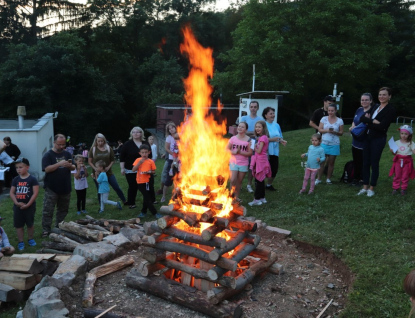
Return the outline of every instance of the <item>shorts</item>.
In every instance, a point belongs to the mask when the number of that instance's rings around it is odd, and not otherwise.
[[[173,176],[170,176],[169,173],[173,160],[171,159],[167,159],[165,162],[162,173],[161,180],[164,185],[169,187],[170,186],[173,184]]]
[[[326,156],[327,155],[331,155],[336,156],[340,155],[340,145],[327,145],[323,143],[321,145],[324,150]]]
[[[246,166],[238,165],[234,163],[230,163],[229,166],[230,164],[230,169],[231,171],[248,172],[248,166]]]
[[[22,228],[26,225],[29,228],[33,226],[34,224],[34,219],[36,208],[36,203],[34,203],[27,209],[21,210],[21,209],[14,205],[13,208],[14,213],[13,217],[14,221],[13,223],[15,228]]]

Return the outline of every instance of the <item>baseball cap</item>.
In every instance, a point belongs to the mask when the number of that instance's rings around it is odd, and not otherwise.
[[[324,97],[323,101],[332,101],[332,102],[336,100],[330,95],[326,95],[328,96]]]
[[[411,126],[407,125],[404,125],[400,127],[399,130],[405,130],[411,135],[413,134],[413,130]]]
[[[30,166],[29,160],[26,158],[19,158],[14,162],[19,163],[23,163],[28,166]]]

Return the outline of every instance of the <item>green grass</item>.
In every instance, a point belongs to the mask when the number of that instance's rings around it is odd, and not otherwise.
[[[413,222],[414,216],[414,199],[415,187],[412,180],[406,197],[391,197],[391,187],[392,179],[388,175],[392,160],[392,155],[386,147],[381,160],[381,172],[375,196],[371,198],[356,195],[359,189],[339,182],[345,163],[351,159],[351,136],[341,136],[341,155],[337,158],[332,185],[323,184],[316,186],[315,195],[311,196],[298,194],[301,187],[304,171],[300,164],[300,154],[307,150],[313,130],[306,129],[283,133],[288,145],[280,150],[280,169],[274,182],[277,192],[266,192],[268,204],[247,209],[249,214],[265,221],[267,224],[291,230],[293,238],[323,247],[334,252],[351,270],[357,276],[348,296],[348,305],[341,316],[346,317],[406,317],[410,309],[408,297],[402,290],[402,281],[405,276],[415,265],[414,259],[415,251],[415,234]],[[16,244],[16,236],[12,224],[12,200],[2,200],[0,204],[0,215],[8,219],[2,222],[14,246]],[[94,185],[90,179],[88,194],[87,209],[93,217],[99,217]],[[104,217],[113,218],[128,218],[136,216],[138,209],[133,211],[125,208],[121,211],[107,206]],[[43,192],[42,190],[37,202],[36,229],[36,238],[40,246],[41,220],[41,211]],[[68,221],[76,219],[76,195],[73,193]],[[245,205],[252,200],[252,195],[245,191],[246,179],[241,196]],[[0,311],[0,317],[14,317],[18,308],[14,307],[7,312]],[[126,179],[119,175],[119,168],[116,164],[117,179],[123,189],[127,189]],[[163,161],[157,160],[158,176],[156,180],[156,188],[158,187]],[[388,131],[397,138],[397,126],[393,125]],[[116,200],[115,192],[111,190],[110,199]],[[27,248],[24,252],[34,252],[37,248]]]

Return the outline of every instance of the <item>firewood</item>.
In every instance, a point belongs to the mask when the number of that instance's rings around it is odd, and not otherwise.
[[[82,303],[83,307],[91,307],[93,303],[93,294],[94,286],[96,279],[124,268],[134,263],[134,260],[132,256],[125,255],[105,264],[104,264],[93,269],[88,273],[85,283],[83,296]]]
[[[247,234],[247,232],[242,231],[238,231],[240,232],[235,236],[229,240],[228,240],[226,244],[227,245],[222,248],[216,248],[209,253],[209,258],[213,261],[215,261],[225,253],[233,249],[240,244]]]
[[[71,239],[79,243],[83,244],[87,244],[92,242],[92,240],[90,240],[75,234],[58,228],[52,228],[51,232],[57,234],[59,234],[66,237]]]
[[[210,209],[208,210],[201,215],[200,220],[202,222],[206,222],[210,220],[216,213],[212,210]]]
[[[160,209],[160,213],[171,216],[176,217],[183,220],[184,221],[190,226],[194,226],[197,224],[199,220],[201,215],[197,213],[191,212],[186,212],[179,210],[171,210],[169,206],[162,206]],[[161,228],[160,224],[159,225]]]
[[[0,271],[10,271],[31,274],[37,274],[42,272],[43,268],[43,266],[35,259],[18,259],[6,257],[3,257],[0,261]]]
[[[143,261],[139,264],[138,269],[138,270],[142,276],[146,277],[159,270],[160,270],[165,267],[165,266],[160,263],[151,264],[151,263],[147,261]]]
[[[218,210],[222,210],[223,208],[223,204],[215,202],[210,202],[209,204],[209,208],[210,207],[213,209]]]
[[[153,264],[161,260],[164,260],[166,257],[166,252],[165,250],[157,249],[158,248],[145,247],[143,254],[143,258],[152,264]]]
[[[245,220],[237,219],[234,221],[229,223],[231,228],[236,228],[245,231],[255,232],[257,229],[257,223]]]
[[[52,276],[60,265],[60,262],[56,261],[52,261],[42,260],[41,263],[43,267],[42,276]]]
[[[107,229],[102,227],[98,225],[91,224],[87,224],[86,226],[87,228],[97,230],[102,232],[104,237],[110,235],[114,234],[112,232],[107,230]],[[113,229],[113,226],[112,227]]]
[[[120,226],[114,225],[113,227],[113,231],[111,231],[115,234],[119,233],[121,228]]]
[[[105,220],[98,220],[94,218],[89,215],[86,215],[85,218],[91,221],[90,222],[90,223],[102,226],[108,226],[109,224],[109,222]]]
[[[128,224],[136,224],[140,223],[140,219],[138,218],[131,218],[133,219],[123,220],[107,219],[105,220],[109,222],[109,224],[122,227]]]
[[[268,272],[279,275],[283,273],[284,271],[283,266],[282,264],[274,263],[267,269]]]
[[[80,244],[80,243],[62,235],[57,234],[55,233],[51,233],[50,235],[49,233],[49,238],[56,242],[63,243],[74,248]]]
[[[22,296],[20,292],[11,286],[4,284],[0,283],[0,301],[3,302],[17,302],[21,300]]]
[[[241,316],[242,310],[239,304],[232,302],[226,304],[224,303],[214,306],[206,299],[206,295],[205,293],[169,280],[163,276],[142,277],[135,268],[127,274],[126,278],[127,286],[145,291],[154,295],[205,314],[212,317],[231,317],[235,318]]]
[[[178,217],[170,216],[165,216],[163,217],[158,219],[157,221],[157,225],[162,229],[163,229],[167,228],[176,223],[180,220]]]
[[[37,284],[35,274],[16,273],[14,272],[0,272],[0,283],[8,285],[16,289],[21,290],[27,290],[32,288]]]
[[[213,224],[213,225],[209,227],[202,231],[201,235],[203,240],[205,241],[209,241],[210,240],[214,237],[216,236],[216,234],[224,230],[226,228],[217,224]]]
[[[46,241],[42,241],[41,243],[42,247],[47,248],[63,251],[73,252],[75,248],[74,246],[69,244],[56,242]]]
[[[160,233],[162,232],[162,229],[157,225],[157,221],[154,221],[150,222],[145,222],[143,226],[144,232],[148,236],[153,234],[157,232]]]
[[[233,208],[231,212],[241,216],[246,216],[247,212],[247,210],[244,206],[238,205],[233,205]]]
[[[277,254],[273,252],[269,260],[262,260],[256,263],[248,269],[246,270],[236,278],[236,288],[234,289],[229,288],[225,287],[215,287],[207,292],[207,296],[210,302],[216,305],[226,299],[238,293],[245,288],[245,286],[253,280],[255,276],[264,271],[277,260]]]
[[[215,216],[213,219],[214,219],[214,223],[221,227],[226,228],[229,226],[229,222],[230,222],[228,218]]]
[[[272,250],[269,247],[265,246],[261,246],[250,253],[251,256],[258,257],[266,260],[270,258]]]
[[[148,237],[148,243],[152,245],[155,245],[156,243],[164,238],[168,237],[168,235],[164,234],[153,234],[153,235]]]
[[[59,250],[51,249],[47,248],[43,248],[39,250],[37,250],[37,253],[44,253],[48,254],[52,253],[57,254],[72,255],[72,252],[61,251]]]
[[[63,222],[59,223],[59,228],[60,228],[66,231],[74,233],[82,237],[98,242],[98,241],[102,241],[103,237],[103,233],[101,231],[93,230],[89,229],[71,221],[69,222],[61,221]]]
[[[182,271],[181,274],[181,283],[184,285],[191,286],[192,280],[192,275],[189,274],[184,271]],[[190,256],[184,255],[183,255],[181,259],[181,262],[184,264],[189,264],[190,266],[194,266],[192,265],[195,264],[196,258]],[[196,288],[196,285],[195,286]]]
[[[39,262],[43,261],[41,260],[46,260],[50,261],[51,260],[56,260],[54,259],[56,255],[57,254],[40,254],[30,253],[27,253],[23,254],[14,254],[11,256],[9,257],[12,259],[16,258],[23,259],[35,259]]]

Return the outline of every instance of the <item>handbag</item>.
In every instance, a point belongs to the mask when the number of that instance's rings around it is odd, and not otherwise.
[[[359,123],[358,125],[354,127],[351,131],[351,133],[354,139],[355,139],[358,141],[363,141],[363,140],[367,133],[367,128],[368,130],[367,124],[363,123]]]

